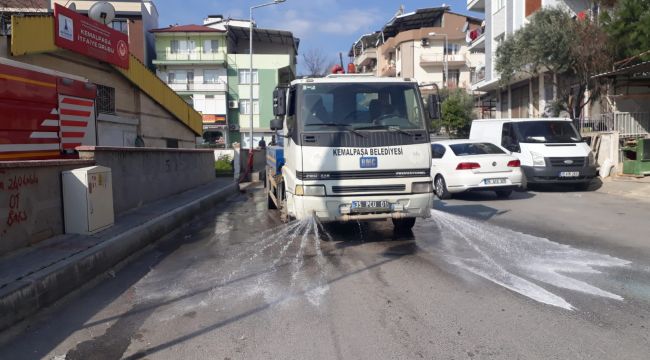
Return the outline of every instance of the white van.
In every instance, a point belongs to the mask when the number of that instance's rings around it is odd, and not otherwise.
[[[588,144],[584,142],[570,119],[564,118],[504,118],[500,119],[479,119],[472,122],[469,139],[489,141],[498,144],[512,152],[521,161],[521,168],[524,175],[523,184],[566,183],[576,184],[577,188],[587,188],[590,182],[598,173],[597,165],[592,152]]]

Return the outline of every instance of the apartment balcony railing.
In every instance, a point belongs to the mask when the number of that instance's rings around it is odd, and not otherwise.
[[[184,64],[198,62],[225,63],[226,59],[226,54],[222,52],[208,53],[198,51],[172,52],[168,50],[166,51],[162,51],[156,52],[157,58],[152,62],[155,64],[175,64],[173,63]]]
[[[473,85],[484,80],[485,80],[485,68],[483,67],[479,69],[481,70],[476,71],[475,69],[472,69],[470,73],[470,81],[472,85]]]
[[[469,65],[470,62],[467,54],[451,54],[447,55],[441,54],[421,54],[420,57],[420,65],[442,65],[446,60],[448,66]]]
[[[167,85],[173,90],[178,92],[189,91],[204,91],[223,92],[227,92],[227,86],[224,82],[208,83],[199,83],[177,82],[172,82]]]
[[[644,112],[616,112],[603,114],[599,119],[581,119],[580,126],[581,133],[611,131],[618,131],[620,137],[626,137],[645,136],[650,134],[650,113]]]

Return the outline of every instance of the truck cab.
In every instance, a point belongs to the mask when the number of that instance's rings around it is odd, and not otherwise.
[[[276,90],[274,96],[274,111],[276,117],[271,126],[282,140],[282,151],[278,154],[278,147],[269,147],[268,153],[267,181],[270,207],[278,207],[286,218],[304,219],[315,215],[321,222],[348,221],[392,220],[396,228],[411,229],[416,219],[429,217],[433,199],[432,186],[430,175],[431,151],[425,111],[417,83],[407,79],[392,79],[355,75],[330,75],[324,78],[295,79],[288,87]]]

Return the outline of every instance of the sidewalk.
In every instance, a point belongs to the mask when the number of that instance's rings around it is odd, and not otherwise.
[[[601,188],[597,190],[599,192],[636,199],[643,201],[650,201],[650,175],[642,178],[638,178],[631,176],[616,176],[614,177],[605,179]]]
[[[94,235],[61,235],[42,242],[32,247],[20,250],[0,258],[0,327],[0,331],[8,328],[35,313],[40,309],[50,305],[99,275],[107,271],[124,259],[179,227],[183,223],[191,219],[198,213],[208,209],[236,193],[240,187],[231,179],[218,179],[211,183],[158,201],[128,212],[117,218],[113,227]]]

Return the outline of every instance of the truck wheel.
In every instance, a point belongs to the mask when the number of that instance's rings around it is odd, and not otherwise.
[[[512,193],[512,190],[496,190],[496,196],[501,199],[506,199],[510,197]]]
[[[398,232],[403,232],[410,231],[413,227],[416,221],[416,218],[404,218],[402,219],[391,219],[393,223],[394,227],[394,230]]]
[[[444,200],[451,198],[451,194],[448,192],[444,178],[440,175],[438,175],[435,179],[434,184],[435,192],[439,199]]]

